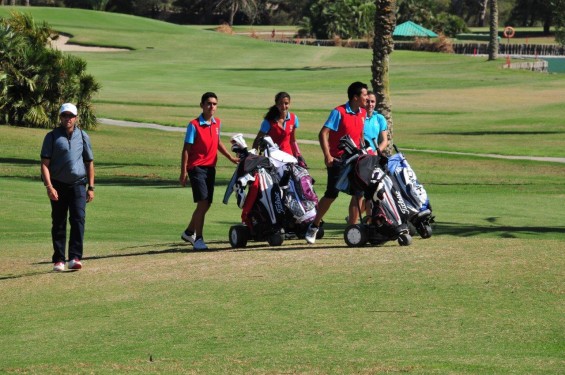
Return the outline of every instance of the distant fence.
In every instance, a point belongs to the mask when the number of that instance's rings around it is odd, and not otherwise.
[[[565,47],[556,45],[521,44],[509,44],[500,43],[498,53],[505,55],[529,55],[533,56],[537,55],[544,56],[565,56]],[[482,43],[460,43],[452,45],[456,54],[488,54],[488,44]]]
[[[501,67],[507,69],[512,69],[527,70],[539,72],[548,72],[549,68],[548,62],[544,60],[537,60],[539,61],[525,62],[513,62],[509,64],[505,64]]]
[[[516,55],[565,56],[565,47],[556,45],[522,44],[505,44],[500,41],[498,53],[504,55]],[[367,49],[371,47],[367,41],[343,40],[326,40],[304,39],[266,39],[266,41],[283,43],[309,45],[312,46],[336,46]],[[453,44],[453,49],[456,54],[488,54],[488,43],[459,43]],[[414,42],[395,42],[394,47],[395,50],[412,50]]]
[[[265,39],[265,41],[281,43],[294,44],[299,44],[303,45],[316,46],[333,47],[337,46],[355,48],[367,49],[371,47],[367,41],[349,40],[336,40],[306,39],[294,38],[296,39]]]

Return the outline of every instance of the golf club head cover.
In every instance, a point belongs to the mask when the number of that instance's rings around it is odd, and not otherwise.
[[[232,150],[237,144],[238,149],[245,149],[248,147],[246,142],[244,138],[243,139],[243,134],[239,133],[234,135],[233,135],[230,141],[230,142],[232,145]]]

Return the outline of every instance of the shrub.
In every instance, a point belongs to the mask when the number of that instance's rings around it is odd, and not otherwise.
[[[428,38],[415,38],[412,48],[413,50],[422,51],[434,52],[449,53],[454,53],[453,45],[451,40],[444,35],[440,33],[438,38],[433,40]]]
[[[86,61],[47,47],[49,39],[59,37],[46,23],[37,26],[31,16],[16,12],[11,14],[11,18],[0,19],[0,123],[13,125],[42,128],[52,128],[58,125],[58,109],[63,102],[72,102],[77,105],[81,119],[81,126],[86,129],[96,128],[96,117],[92,111],[91,102],[92,97],[99,89],[99,85],[92,76],[86,74]]]
[[[222,33],[231,35],[234,34],[232,27],[227,23],[223,23],[215,29],[217,30],[215,31]]]
[[[450,37],[455,37],[457,34],[469,32],[469,30],[464,20],[458,16],[442,12],[436,17],[434,24],[434,29]]]

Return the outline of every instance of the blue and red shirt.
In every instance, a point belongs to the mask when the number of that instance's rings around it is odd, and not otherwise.
[[[356,113],[351,109],[349,101],[346,104],[336,107],[330,114],[323,127],[330,128],[329,140],[330,154],[333,158],[338,158],[343,154],[343,150],[338,150],[339,141],[344,135],[349,135],[357,146],[360,147],[359,142],[363,136],[364,123],[366,115],[366,110],[360,107]]]
[[[208,123],[201,115],[188,123],[185,138],[185,143],[191,144],[188,159],[188,170],[198,166],[209,167],[215,167],[217,162],[217,155],[221,123],[219,118],[213,117]]]
[[[295,129],[299,127],[298,117],[294,113],[288,112],[282,126],[279,126],[277,121],[272,121],[264,120],[261,124],[260,131],[266,134],[272,138],[275,144],[279,145],[279,149],[289,154],[293,155],[293,152],[291,144],[294,140],[294,135]]]
[[[365,123],[364,132],[364,136],[365,140],[369,142],[371,148],[375,151],[377,150],[379,144],[383,141],[381,132],[388,130],[387,122],[385,117],[376,111],[374,111],[372,116],[366,118]],[[375,139],[377,143],[375,145]]]

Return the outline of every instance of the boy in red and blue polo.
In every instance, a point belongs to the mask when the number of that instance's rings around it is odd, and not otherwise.
[[[367,85],[361,82],[354,82],[348,88],[348,97],[349,101],[343,105],[336,107],[331,113],[319,133],[319,140],[323,153],[328,177],[326,190],[318,205],[317,214],[314,220],[310,225],[305,236],[306,241],[311,244],[315,243],[316,237],[321,220],[332,204],[337,197],[339,192],[336,185],[339,176],[340,166],[334,163],[334,159],[339,159],[344,151],[338,149],[339,141],[344,135],[349,135],[359,148],[364,145],[363,137],[363,133],[366,111],[364,107],[366,103],[368,89]],[[354,195],[355,199],[351,199],[349,207],[349,224],[356,224],[359,218],[359,212],[358,207],[361,202],[362,196]]]
[[[217,158],[218,150],[228,159],[237,165],[238,159],[230,155],[227,149],[219,139],[221,124],[221,120],[214,116],[219,101],[215,93],[207,92],[202,95],[200,105],[203,114],[188,123],[181,160],[180,184],[184,187],[189,178],[193,193],[193,200],[197,204],[187,228],[180,236],[183,240],[192,244],[195,250],[208,250],[203,238],[203,231],[205,216],[211,205],[213,200]]]

